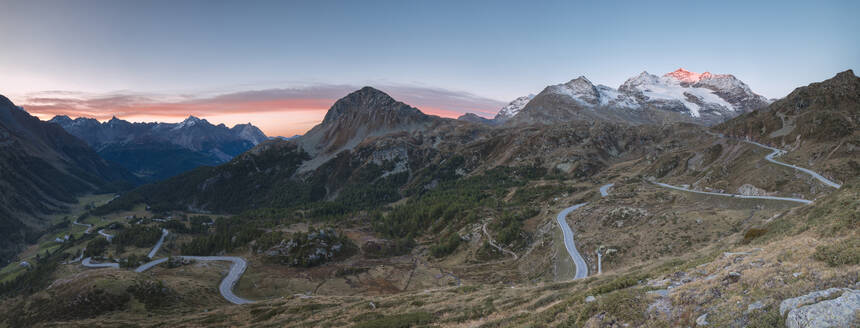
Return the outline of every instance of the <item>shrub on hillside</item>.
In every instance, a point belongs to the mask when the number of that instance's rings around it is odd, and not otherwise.
[[[850,238],[828,245],[818,246],[813,256],[817,260],[825,262],[830,266],[851,265],[860,264],[860,238]]]
[[[768,230],[767,229],[751,228],[744,233],[743,240],[740,242],[743,244],[748,244],[753,240],[762,236],[766,234]]]

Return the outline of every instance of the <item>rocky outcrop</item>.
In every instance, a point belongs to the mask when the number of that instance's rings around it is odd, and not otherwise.
[[[817,291],[801,296],[782,301],[779,308],[780,315],[786,315],[786,327],[793,328],[854,327],[858,324],[857,315],[860,311],[860,290],[856,290],[844,288],[833,288],[825,290]]]
[[[758,188],[753,185],[749,184],[744,184],[738,188],[738,194],[749,196],[764,196],[768,194],[765,190]]]
[[[427,115],[416,108],[395,100],[385,93],[372,87],[365,87],[338,100],[328,111],[323,121],[297,140],[304,150],[316,158],[312,161],[305,163],[301,170],[305,171],[314,169],[341,151],[353,149],[366,139],[370,137],[379,137],[399,133],[405,133],[410,134],[428,129],[432,124],[444,121],[452,121],[433,116]]]

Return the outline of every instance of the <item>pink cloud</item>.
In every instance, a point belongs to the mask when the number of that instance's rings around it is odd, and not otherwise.
[[[335,101],[358,88],[346,85],[322,85],[300,88],[270,89],[237,92],[205,97],[201,96],[166,96],[126,93],[103,95],[89,95],[80,93],[61,91],[41,92],[16,101],[19,105],[40,118],[49,119],[56,115],[66,115],[72,117],[89,117],[105,121],[114,116],[130,120],[157,121],[177,121],[190,115],[206,118],[213,122],[232,124],[250,122],[258,126],[268,135],[282,135],[286,136],[303,133],[322,120],[326,111]],[[435,88],[407,86],[384,86],[379,88],[396,99],[418,108],[428,114],[454,118],[470,111],[491,118],[504,103],[498,101],[473,95],[468,93]]]

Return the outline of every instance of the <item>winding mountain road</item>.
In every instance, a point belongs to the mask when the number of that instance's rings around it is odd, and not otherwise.
[[[203,261],[227,261],[232,262],[229,272],[222,280],[219,286],[219,291],[226,300],[236,305],[252,303],[254,302],[241,298],[235,295],[232,290],[247,268],[247,262],[243,258],[226,256],[177,256],[180,258],[188,260]],[[142,265],[134,271],[139,273],[143,272],[159,264],[166,262],[169,258],[161,258]]]
[[[687,188],[667,184],[654,181],[651,182],[659,186],[671,189],[688,192],[695,193],[718,196],[738,198],[749,199],[760,199],[775,200],[795,202],[800,203],[806,204],[810,204],[813,202],[805,199],[786,197],[764,196],[751,196],[735,194],[722,193],[702,191],[694,190]]]
[[[824,177],[816,172],[808,169],[785,163],[778,161],[774,159],[775,156],[779,156],[787,152],[783,150],[761,144],[756,142],[747,140],[742,140],[745,142],[764,148],[772,150],[772,153],[766,156],[765,159],[770,162],[779,165],[785,166],[797,170],[801,171],[810,175],[814,178],[827,185],[837,189],[841,188],[841,184],[839,184]]]
[[[572,230],[565,219],[571,212],[580,208],[588,204],[587,202],[574,205],[563,210],[557,215],[557,221],[563,233],[565,247],[576,267],[576,271],[574,279],[580,279],[588,277],[588,266],[584,259],[576,248]],[[608,196],[608,191],[615,183],[611,183],[601,186],[599,189],[602,197]]]
[[[608,196],[608,189],[615,185],[613,184],[615,183],[610,183],[600,187],[600,190],[599,188],[602,197]]]
[[[64,264],[70,264],[75,263],[82,260],[85,252],[86,250],[85,246],[81,251],[81,252],[77,258],[68,261]]]
[[[110,242],[114,236],[106,233],[102,230],[99,230],[98,233],[103,236]]]
[[[808,169],[785,163],[775,160],[774,157],[786,153],[786,151],[765,145],[753,141],[745,140],[741,140],[747,143],[755,145],[773,151],[764,158],[769,162],[794,169],[808,174],[814,178],[827,185],[837,189],[841,188],[841,185],[826,178],[816,172]],[[718,196],[739,198],[748,199],[760,199],[786,201],[795,202],[805,204],[809,204],[814,203],[810,200],[788,197],[760,196],[751,196],[734,194],[700,191],[653,181],[651,182],[659,186],[672,189],[688,192],[711,195]],[[720,134],[716,136],[725,137]]]
[[[229,272],[222,280],[219,286],[219,292],[226,300],[234,304],[243,304],[254,303],[252,301],[241,298],[235,295],[232,290],[247,268],[247,263],[245,259],[239,257],[223,256],[181,256],[180,254],[179,258],[198,261],[225,261],[232,262]],[[119,263],[93,263],[91,257],[87,257],[82,260],[82,266],[92,268],[112,268],[119,269]],[[141,273],[169,260],[165,257],[151,261],[142,265],[135,269],[135,272]],[[160,248],[169,232],[167,229],[162,229],[162,234],[159,240],[148,255],[149,259],[153,258]],[[110,240],[113,236],[107,234],[100,230],[99,233]]]
[[[90,233],[93,226],[91,225],[93,224],[86,224],[77,222],[77,220],[76,220],[72,222],[74,223],[73,224],[87,227],[85,233],[88,234]]]
[[[587,202],[574,205],[563,210],[557,215],[557,221],[562,231],[564,239],[564,244],[576,267],[576,271],[574,279],[580,279],[588,277],[588,269],[587,264],[584,259],[578,251],[575,245],[572,231],[566,220],[567,215],[573,211],[587,205]]]

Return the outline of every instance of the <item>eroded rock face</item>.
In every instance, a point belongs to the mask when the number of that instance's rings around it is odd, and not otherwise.
[[[739,194],[749,196],[763,196],[768,195],[766,191],[755,186],[750,184],[745,184],[741,186],[737,190]]]
[[[833,288],[825,290],[818,291],[802,296],[785,300],[780,305],[780,314],[784,316],[787,311],[786,327],[791,328],[836,327],[854,327],[859,323],[857,313],[860,313],[860,290],[856,290],[841,288]],[[842,294],[835,298],[831,297]]]

